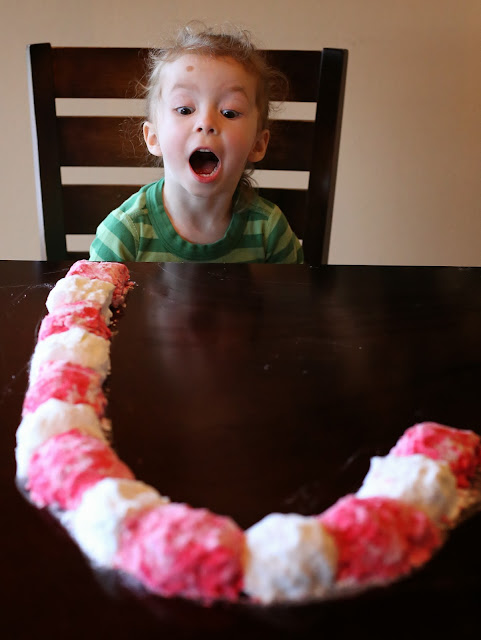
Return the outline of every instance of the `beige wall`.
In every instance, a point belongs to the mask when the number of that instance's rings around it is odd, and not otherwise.
[[[25,47],[28,43],[48,41],[55,45],[158,46],[164,33],[173,26],[196,17],[212,24],[230,20],[251,30],[262,47],[315,49],[325,46],[349,48],[350,55],[330,257],[332,263],[481,265],[481,6],[478,0],[248,0],[227,4],[218,0],[168,0],[21,0],[0,2],[2,152],[0,158],[0,186],[3,209],[0,239],[0,259],[38,259],[40,254],[37,224],[27,93]]]

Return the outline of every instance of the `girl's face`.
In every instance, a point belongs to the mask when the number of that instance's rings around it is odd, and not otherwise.
[[[259,115],[256,103],[256,79],[241,64],[230,58],[213,58],[196,54],[186,54],[172,62],[165,63],[160,76],[161,92],[152,122],[144,123],[144,136],[149,150],[152,154],[163,157],[166,188],[183,190],[188,194],[198,197],[209,197],[220,194],[232,196],[248,161],[256,162],[264,157],[269,137],[269,131],[258,129]]]

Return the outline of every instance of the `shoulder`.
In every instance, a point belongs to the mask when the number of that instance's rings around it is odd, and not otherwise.
[[[284,214],[278,206],[272,202],[256,194],[254,198],[247,204],[245,210],[248,224],[256,226],[258,232],[262,232],[265,235],[270,235],[276,228],[278,232],[283,233],[286,229],[290,229],[288,221]]]
[[[152,220],[158,213],[159,183],[155,182],[144,186],[134,193],[117,208],[112,211],[107,217],[102,224],[107,223],[111,225],[123,225],[135,235],[151,234]]]
[[[277,218],[283,215],[279,207],[275,204],[256,193],[251,200],[247,201],[245,205],[245,210],[251,215],[255,215],[266,221],[272,218]]]
[[[292,230],[284,214],[277,205],[257,194],[253,201],[248,205],[249,215],[249,224],[255,233],[262,234],[264,238],[264,243],[266,250],[266,262],[293,263],[299,263],[303,262],[303,254],[301,246],[298,239]]]
[[[287,220],[285,216],[278,206],[270,201],[256,194],[253,198],[245,204],[242,212],[246,219],[247,225],[251,231],[268,235],[273,228],[280,222],[288,226]]]
[[[155,190],[157,183],[153,183],[146,185],[133,194],[116,209],[112,213],[121,218],[126,218],[137,219],[148,215],[148,201],[152,201],[152,192]]]
[[[136,260],[140,243],[143,237],[152,235],[151,224],[147,203],[149,191],[153,186],[153,184],[145,186],[132,195],[117,208],[112,211],[97,227],[96,236],[91,246],[90,254],[92,259],[130,261]]]

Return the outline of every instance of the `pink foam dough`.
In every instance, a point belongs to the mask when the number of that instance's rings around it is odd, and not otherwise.
[[[232,600],[237,598],[242,587],[243,577],[244,534],[230,518],[216,515],[205,509],[194,509],[184,504],[170,503],[135,515],[125,521],[120,536],[119,549],[114,562],[115,566],[131,574],[152,591],[165,597],[180,596],[198,599],[209,602],[217,598]]]
[[[64,332],[75,326],[78,326],[96,335],[108,340],[111,336],[111,331],[107,326],[105,320],[101,314],[101,309],[100,305],[90,302],[82,301],[78,301],[62,305],[53,312],[44,317],[41,324],[38,337],[39,342],[52,334]]]
[[[430,559],[434,550],[441,545],[441,535],[434,523],[422,512],[409,505],[390,498],[378,497],[361,499],[353,495],[348,495],[337,502],[318,518],[336,541],[339,553],[337,579],[359,584],[393,579],[401,576]]]
[[[390,452],[390,455],[403,456],[415,454],[421,454],[435,460],[441,460],[447,462],[456,478],[459,487],[468,487],[477,467],[481,464],[481,440],[480,436],[471,431],[452,428],[447,426],[432,422],[423,422],[415,425],[407,429]]]
[[[56,505],[63,509],[73,509],[77,507],[84,492],[103,478],[109,477],[134,479],[133,474],[127,466],[121,462],[112,449],[104,442],[92,436],[82,433],[77,429],[73,429],[49,438],[33,455],[28,468],[28,481],[26,487],[33,502],[40,507]]]
[[[22,415],[34,411],[43,403],[52,397],[73,404],[89,404],[101,418],[104,414],[107,400],[102,389],[102,379],[100,374],[94,370],[77,364],[60,360],[58,361],[47,361],[40,366],[39,373],[33,384],[29,387],[25,396]]]
[[[68,271],[67,276],[71,276],[76,275],[92,279],[98,279],[112,283],[115,287],[112,300],[112,306],[117,307],[121,306],[125,301],[125,297],[133,284],[130,280],[130,276],[129,271],[125,264],[112,262],[94,262],[86,260],[81,260],[74,263]]]

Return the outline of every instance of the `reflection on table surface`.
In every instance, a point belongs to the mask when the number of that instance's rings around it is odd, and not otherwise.
[[[112,345],[112,372],[107,386],[115,449],[141,479],[175,500],[230,515],[245,528],[272,511],[318,514],[342,496],[358,489],[373,454],[384,455],[409,425],[428,419],[481,433],[479,387],[481,376],[481,269],[382,267],[236,265],[144,264],[129,264],[135,285],[117,322]],[[262,608],[222,604],[206,609],[193,603],[149,597],[127,588],[115,573],[92,571],[68,536],[50,516],[31,507],[15,486],[14,445],[31,357],[49,289],[67,272],[68,263],[0,262],[0,331],[1,476],[8,526],[2,527],[2,563],[7,596],[3,625],[7,637],[29,638],[40,629],[51,638],[148,637],[165,632],[169,638],[204,636],[238,638],[318,637],[320,633],[374,637],[426,636],[426,632],[465,634],[477,630],[477,608],[481,594],[480,516],[474,517],[454,532],[446,545],[424,569],[388,589],[376,589],[358,598],[303,606]]]

